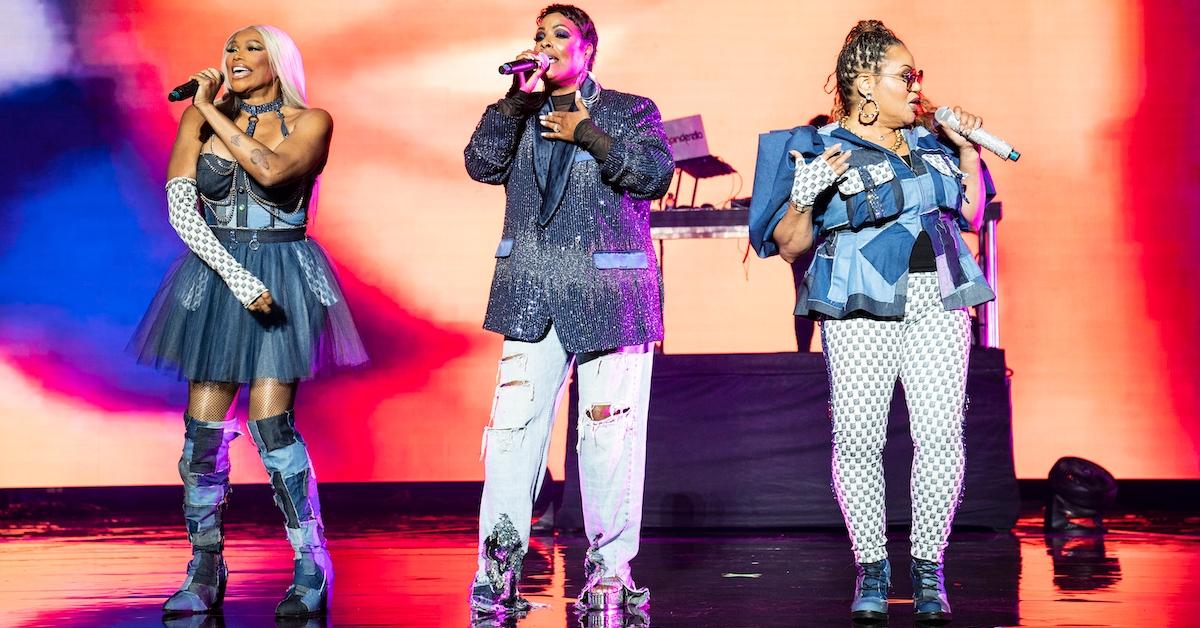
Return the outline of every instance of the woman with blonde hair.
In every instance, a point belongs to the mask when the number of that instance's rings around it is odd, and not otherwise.
[[[184,112],[168,165],[167,193],[170,222],[189,250],[170,270],[131,343],[141,362],[170,368],[189,381],[183,453],[178,466],[185,490],[185,518],[193,553],[182,587],[163,604],[167,614],[207,613],[221,607],[228,577],[223,551],[222,513],[229,490],[229,445],[239,434],[236,418],[225,420],[241,385],[249,385],[249,428],[286,521],[286,533],[294,552],[294,580],[276,610],[278,616],[324,615],[332,593],[333,570],[324,535],[315,473],[304,441],[296,429],[294,403],[298,382],[333,368],[362,364],[367,358],[329,259],[306,232],[313,210],[313,192],[328,155],[333,122],[326,111],[307,107],[303,67],[298,49],[285,32],[271,26],[251,26],[235,32],[226,42],[221,71],[210,67],[191,76],[199,84],[191,106]],[[226,94],[214,99],[223,84]]]

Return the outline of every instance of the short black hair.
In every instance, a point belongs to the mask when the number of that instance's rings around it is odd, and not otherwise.
[[[588,14],[582,9],[573,5],[563,4],[552,4],[542,9],[538,17],[539,22],[551,13],[559,13],[576,25],[585,41],[593,47],[593,53],[589,60],[588,66],[589,72],[594,64],[598,47],[598,36],[594,23]]]

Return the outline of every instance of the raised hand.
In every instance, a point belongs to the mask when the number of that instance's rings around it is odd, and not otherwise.
[[[191,79],[198,81],[199,85],[196,93],[193,98],[193,103],[196,107],[213,103],[216,95],[222,85],[223,81],[221,73],[215,68],[210,67],[191,76]]]
[[[947,125],[941,125],[941,129],[948,139],[957,147],[962,149],[974,146],[967,138],[969,134],[983,125],[983,119],[962,109],[956,105],[952,109],[958,119],[960,131],[956,132]]]
[[[531,93],[536,90],[538,83],[541,79],[548,69],[548,65],[543,66],[539,63],[537,70],[523,72],[514,74],[514,81],[520,90],[526,93]],[[535,61],[539,61],[537,52],[530,50],[525,50],[516,57],[518,59],[527,59]]]
[[[792,203],[799,207],[810,207],[817,196],[836,181],[839,177],[847,171],[851,151],[842,152],[840,143],[829,147],[816,159],[808,163],[804,162],[801,154],[794,150],[790,152],[795,161],[796,165],[791,196]]]

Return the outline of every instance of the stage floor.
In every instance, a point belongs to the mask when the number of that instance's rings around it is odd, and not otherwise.
[[[1027,512],[1013,533],[957,532],[948,557],[947,578],[956,616],[953,626],[1186,626],[1199,622],[1200,518],[1177,515],[1154,517],[1127,516],[1110,522],[1112,530],[1102,538],[1045,538],[1036,512]],[[846,626],[853,571],[844,534],[834,531],[681,534],[648,530],[634,568],[638,583],[652,588],[651,626]],[[180,525],[166,525],[161,517],[154,521],[111,521],[8,524],[0,530],[0,624],[10,626],[163,626],[158,605],[179,584],[188,556]],[[469,626],[465,597],[475,561],[475,522],[468,516],[443,516],[331,522],[330,537],[339,580],[330,620],[306,625]],[[223,618],[165,623],[169,626],[274,626],[272,608],[290,580],[290,554],[280,525],[231,524],[227,552],[231,578]],[[621,624],[581,623],[569,604],[578,591],[586,544],[579,534],[534,534],[523,590],[532,601],[546,605],[515,624],[526,628]],[[892,626],[912,626],[904,532],[892,533],[893,579]]]

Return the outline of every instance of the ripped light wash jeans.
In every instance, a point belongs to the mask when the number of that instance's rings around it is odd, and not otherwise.
[[[578,359],[579,417],[577,450],[586,535],[592,544],[587,566],[589,581],[616,575],[632,590],[629,562],[639,549],[645,464],[646,432],[653,350],[652,344],[621,347],[610,351],[575,355],[565,352],[553,326],[542,340],[532,343],[505,339],[499,366],[491,422],[484,432],[485,480],[480,511],[478,582],[500,576],[496,564],[489,565],[489,544],[506,537],[521,545],[501,553],[513,556],[514,579],[519,579],[520,561],[528,547],[533,505],[546,468],[551,430],[568,373]]]

